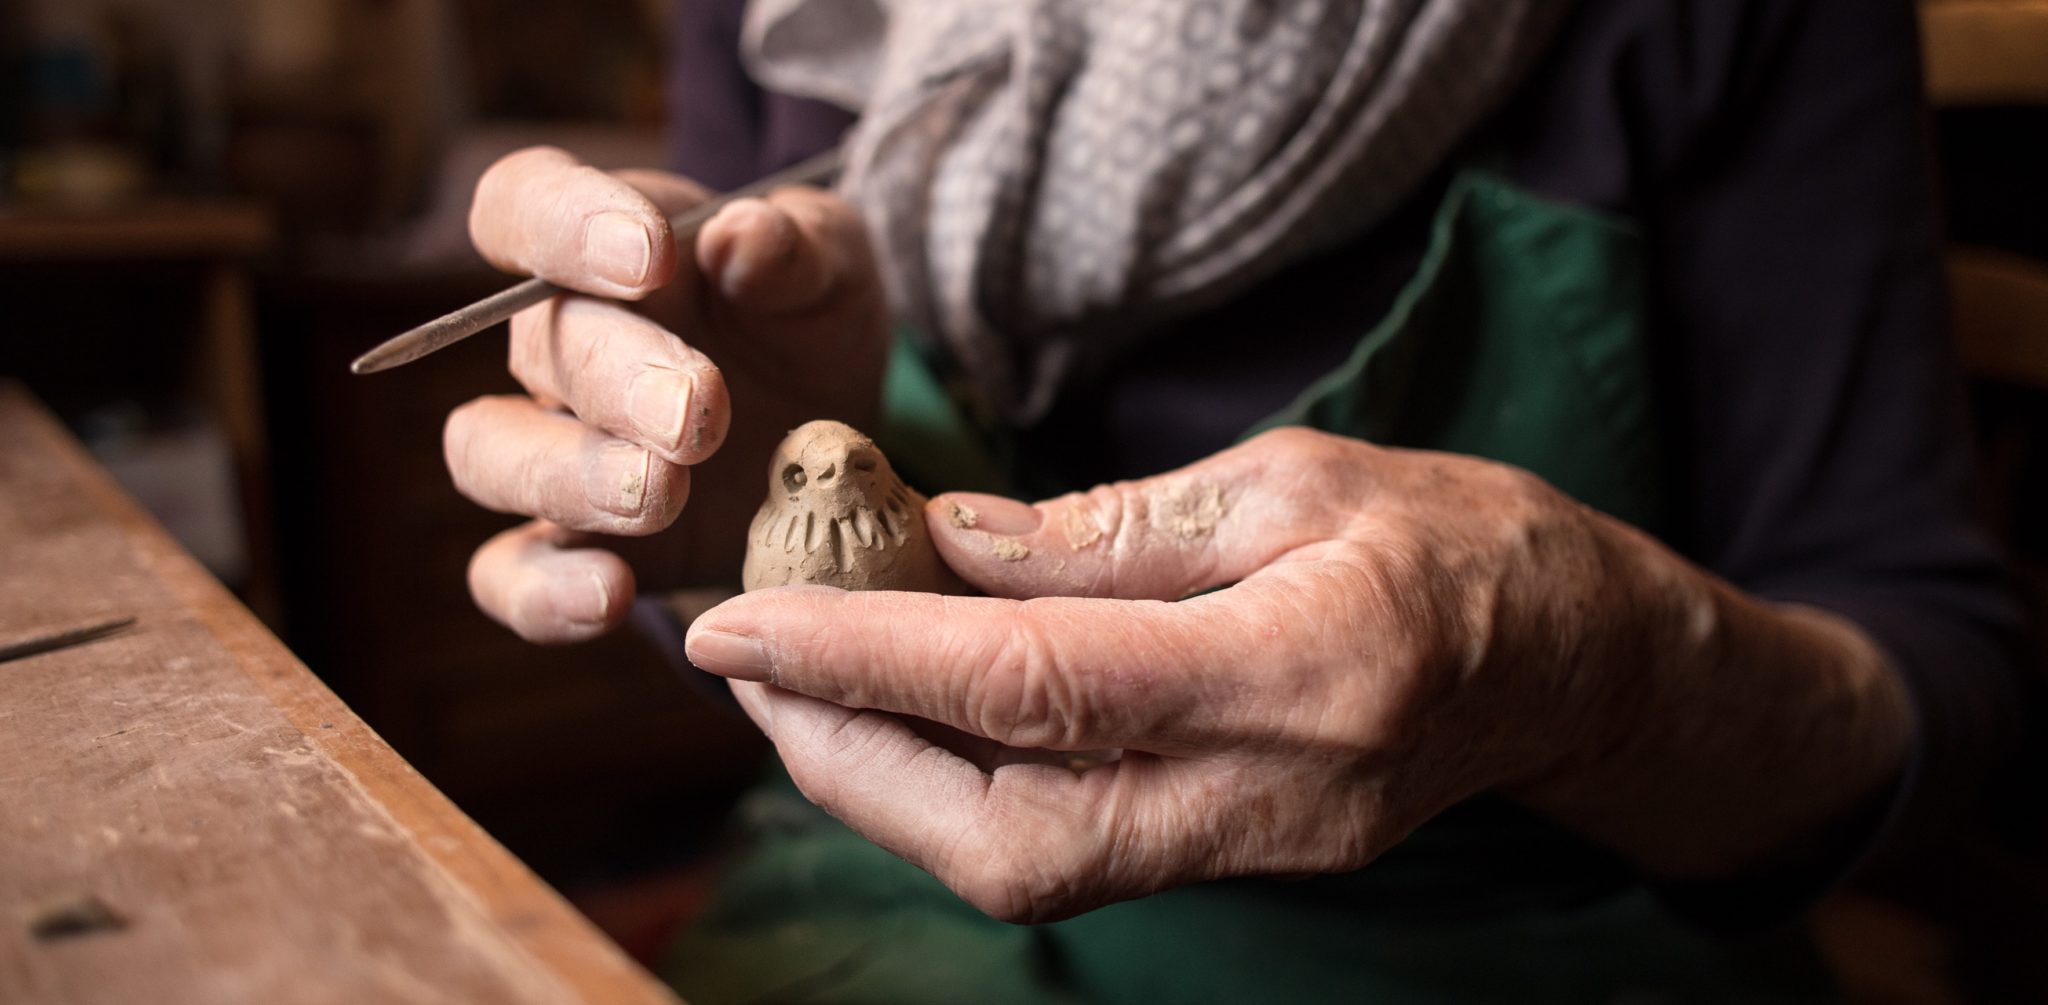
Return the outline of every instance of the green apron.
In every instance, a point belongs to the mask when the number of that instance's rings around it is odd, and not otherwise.
[[[704,919],[676,945],[663,969],[695,1005],[747,1002],[923,1003],[1007,1002],[1814,1001],[1833,997],[1827,974],[1798,932],[1736,942],[1703,935],[1672,917],[1617,861],[1503,801],[1480,797],[1442,815],[1362,871],[1298,882],[1235,880],[1186,887],[1046,926],[1012,926],[985,918],[925,874],[862,839],[801,799],[781,774],[741,805],[744,846]],[[1467,171],[1448,188],[1421,265],[1382,323],[1364,337],[1348,360],[1259,428],[1297,423],[1386,444],[1454,451],[1519,464],[1586,503],[1653,532],[1664,527],[1652,409],[1641,236],[1628,222],[1532,196],[1485,172]],[[1004,475],[915,354],[901,349],[891,371],[884,441],[909,472],[944,472],[936,487],[1000,488]]]

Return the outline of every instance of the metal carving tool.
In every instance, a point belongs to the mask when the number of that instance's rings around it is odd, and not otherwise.
[[[47,633],[0,646],[0,663],[81,645],[116,634],[134,625],[137,619],[133,617],[125,617],[96,623],[80,627]]]
[[[409,363],[476,334],[566,290],[535,277],[389,340],[358,357],[349,367],[354,374],[369,374]],[[738,199],[761,196],[781,187],[802,184],[824,184],[834,178],[841,165],[841,150],[837,147],[728,193],[712,198],[670,219],[672,231],[678,242],[690,239],[702,225],[727,204]]]

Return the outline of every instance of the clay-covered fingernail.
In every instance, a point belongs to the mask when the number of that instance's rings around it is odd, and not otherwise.
[[[711,630],[693,632],[686,642],[686,653],[691,663],[708,672],[735,679],[760,682],[770,680],[772,665],[765,646],[759,639],[749,636]]]
[[[1043,515],[1037,508],[1012,499],[975,493],[951,493],[942,498],[948,509],[949,521],[956,527],[979,530],[1000,536],[1016,536],[1035,532],[1043,524]]]
[[[566,575],[551,580],[548,587],[548,599],[550,607],[557,616],[576,624],[600,624],[607,618],[610,602],[609,589],[601,577],[594,572],[581,575]]]
[[[583,249],[587,264],[602,278],[623,286],[638,286],[647,278],[653,255],[652,237],[646,227],[633,217],[619,213],[603,213],[592,218],[586,226]]]
[[[645,441],[667,450],[678,449],[682,441],[692,396],[693,384],[689,378],[672,370],[650,369],[633,378],[629,386],[626,407],[628,417],[634,428]]]
[[[592,460],[585,474],[584,486],[586,497],[592,505],[616,515],[630,517],[639,515],[645,502],[651,456],[648,451],[625,443],[615,442],[604,445]]]

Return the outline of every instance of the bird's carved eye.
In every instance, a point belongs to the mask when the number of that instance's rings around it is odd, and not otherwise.
[[[876,458],[872,455],[863,453],[855,456],[849,463],[854,470],[865,472],[873,472],[877,466]]]
[[[785,468],[782,474],[783,483],[788,491],[792,493],[800,492],[807,483],[808,478],[801,464],[793,463]]]

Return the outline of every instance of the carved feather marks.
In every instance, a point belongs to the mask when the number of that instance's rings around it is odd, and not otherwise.
[[[849,568],[850,521],[841,518],[831,520],[828,531],[828,539],[833,567],[837,572]]]
[[[835,568],[846,568],[848,563],[847,554],[854,550],[883,551],[903,544],[907,537],[903,518],[891,515],[886,505],[882,512],[863,506],[855,507],[851,516],[828,518],[809,510],[793,512],[779,522],[772,520],[762,521],[763,529],[759,536],[759,546],[772,548],[779,545],[784,554],[810,554],[830,545],[835,555]]]
[[[818,583],[849,589],[912,589],[951,593],[965,587],[946,575],[924,526],[924,498],[904,485],[866,438],[839,423],[819,421],[790,432],[769,463],[769,487],[742,571],[742,582],[749,590],[793,583]],[[792,469],[807,475],[801,483],[792,480]]]
[[[856,511],[851,523],[854,536],[862,548],[874,549],[880,546],[880,540],[876,532],[874,517],[871,511],[865,507],[860,507]]]

